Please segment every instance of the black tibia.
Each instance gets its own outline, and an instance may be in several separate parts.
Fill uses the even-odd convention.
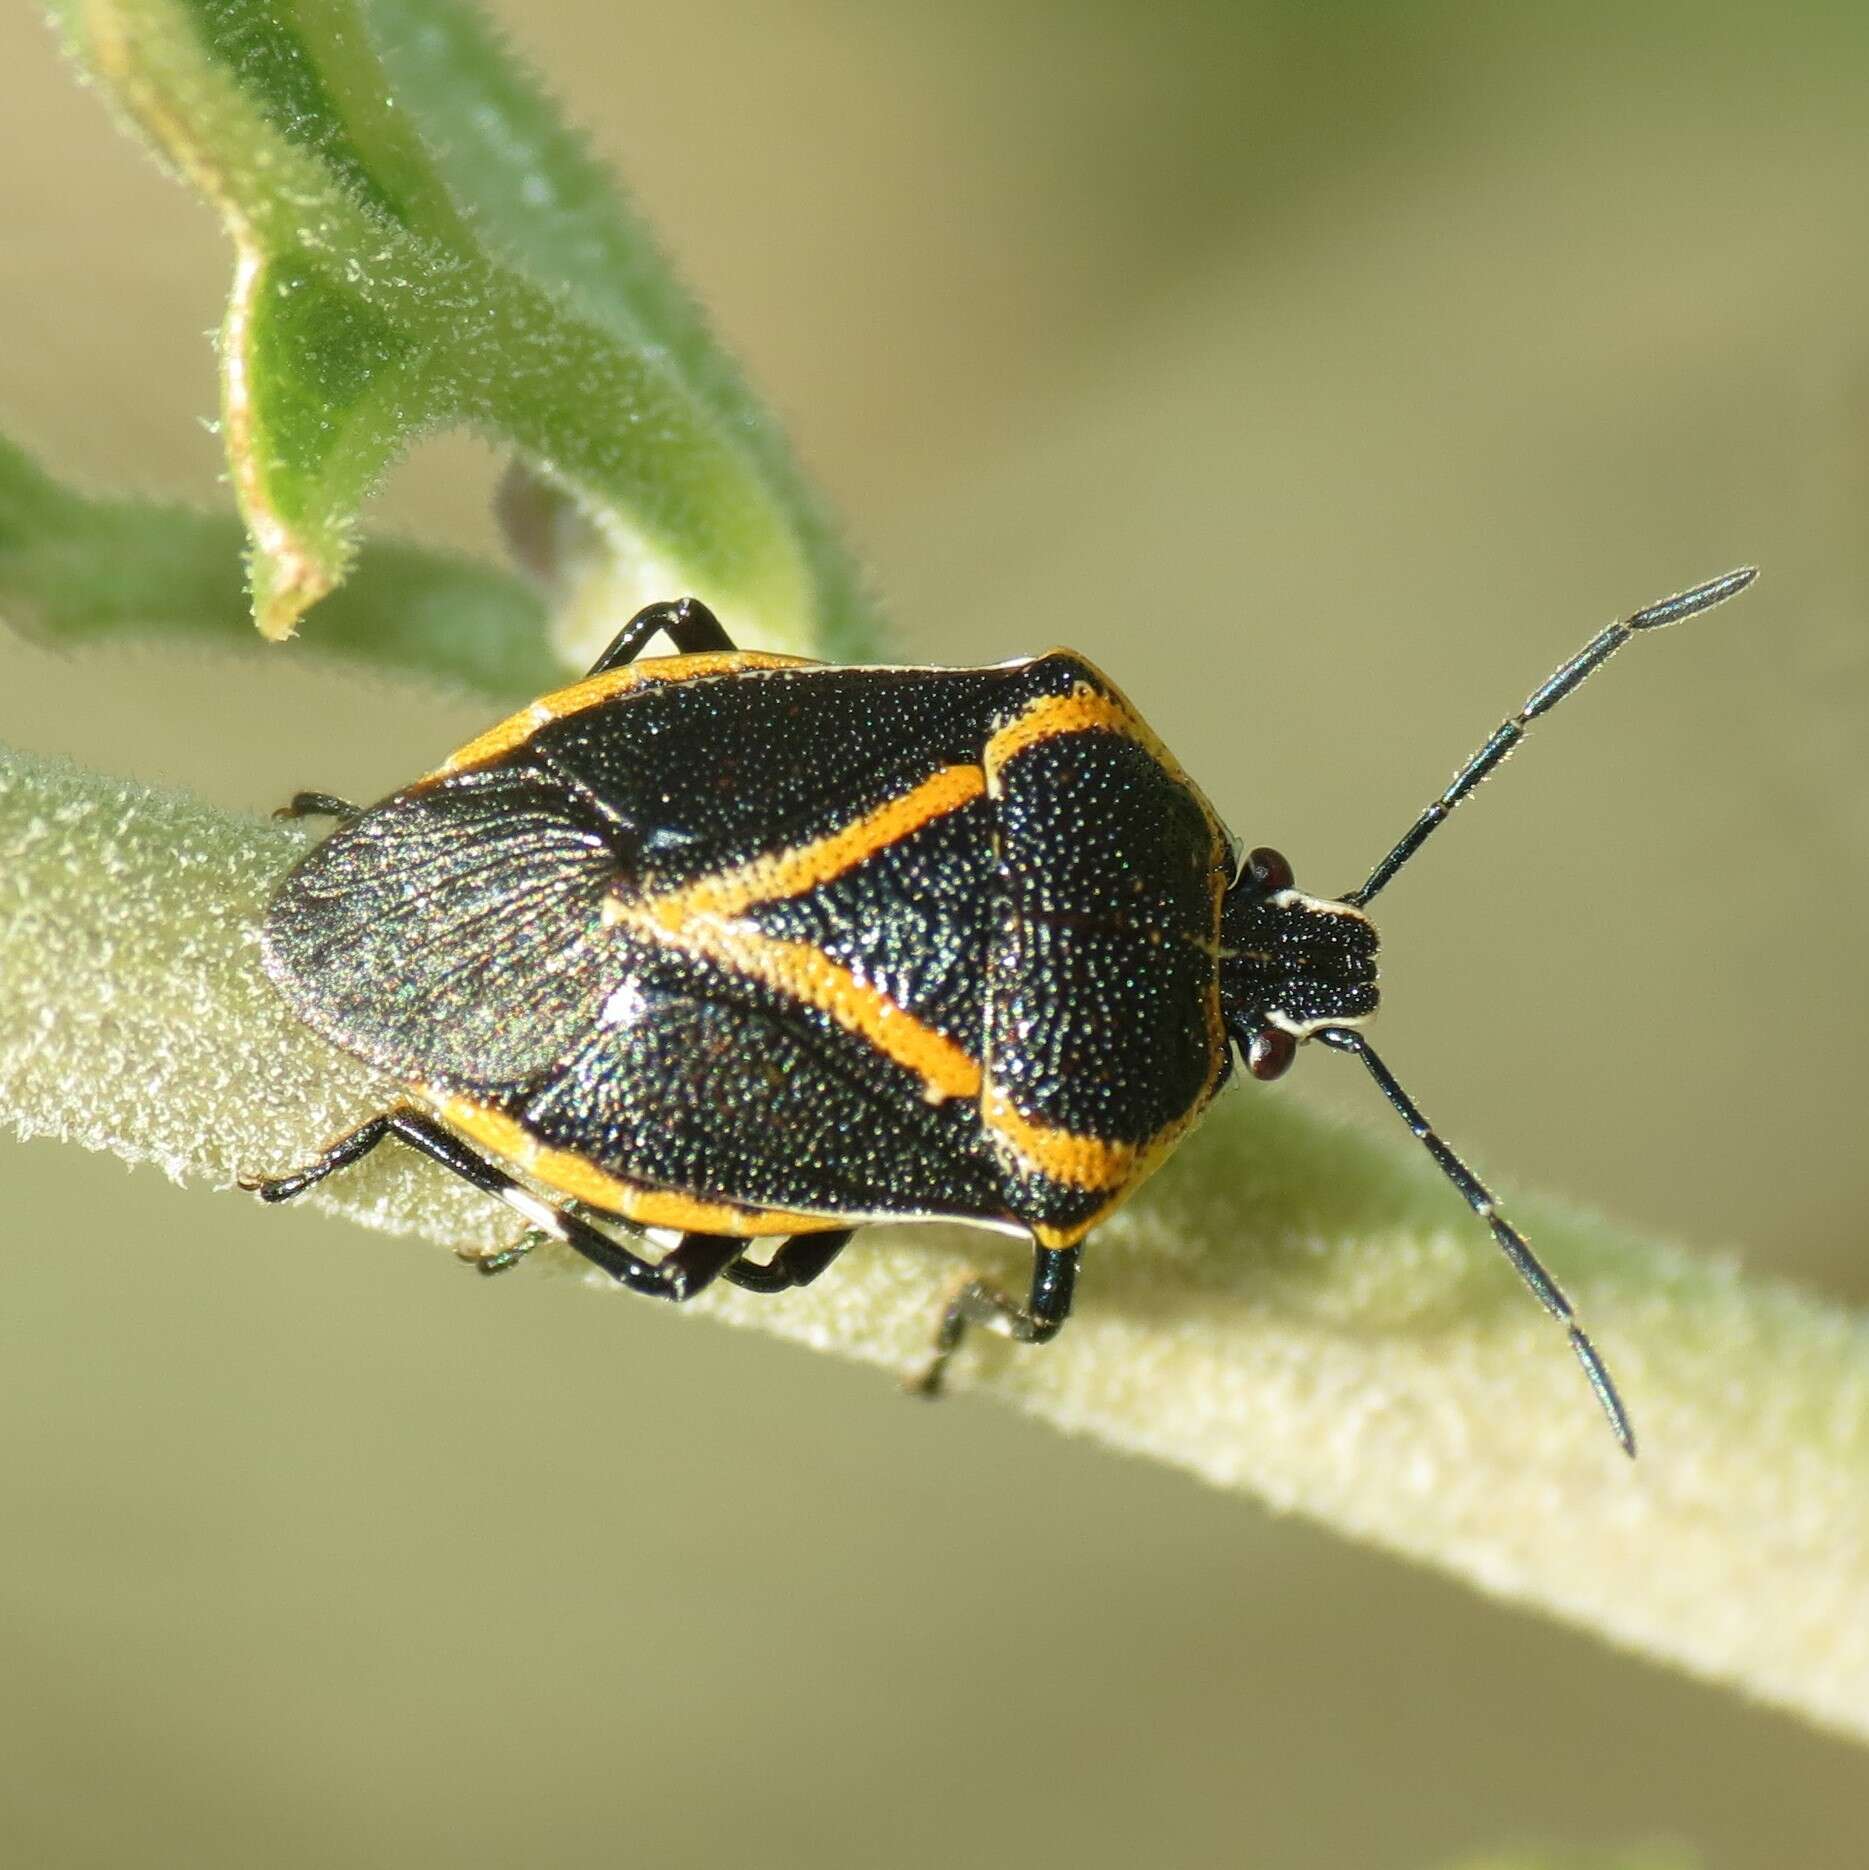
[[[764,1265],[740,1257],[725,1267],[723,1276],[732,1284],[752,1292],[775,1293],[810,1285],[832,1262],[851,1238],[854,1230],[843,1230],[787,1238]],[[743,1250],[747,1243],[741,1240],[735,1244]]]
[[[507,1203],[540,1229],[558,1237],[630,1290],[679,1303],[700,1293],[746,1246],[741,1238],[690,1232],[656,1264],[641,1258],[579,1216],[537,1197],[435,1120],[409,1107],[398,1107],[373,1118],[339,1140],[304,1169],[280,1178],[243,1178],[241,1184],[272,1204],[295,1198],[336,1171],[350,1167],[391,1136],[417,1150],[483,1192]],[[486,1270],[496,1271],[513,1262],[504,1254],[485,1261]]]
[[[1059,1249],[1036,1248],[1029,1297],[1024,1307],[1003,1291],[980,1279],[971,1280],[950,1300],[941,1318],[932,1359],[905,1384],[914,1393],[932,1397],[940,1393],[945,1371],[969,1324],[978,1324],[1020,1343],[1043,1343],[1058,1335],[1071,1310],[1080,1247]]]
[[[359,816],[361,808],[332,795],[310,791],[300,791],[285,805],[277,808],[273,814],[274,819],[288,820],[311,816],[326,816],[346,822]]]
[[[714,614],[696,598],[684,599],[647,606],[628,622],[587,672],[591,677],[633,662],[657,634],[666,633],[680,655],[733,650],[735,646]]]
[[[678,1302],[695,1295],[713,1282],[747,1244],[742,1238],[689,1232],[654,1266],[669,1288],[662,1293]],[[536,1228],[513,1246],[488,1255],[464,1255],[479,1274],[490,1275],[506,1272],[526,1258],[535,1246],[551,1236]],[[579,1240],[568,1236],[568,1242],[616,1277],[621,1277],[610,1263],[597,1259]],[[608,1238],[592,1228],[600,1240]]]
[[[693,1297],[716,1279],[741,1253],[745,1244],[743,1238],[707,1233],[685,1233],[675,1247],[666,1253],[654,1269],[668,1287],[664,1295],[677,1302]]]

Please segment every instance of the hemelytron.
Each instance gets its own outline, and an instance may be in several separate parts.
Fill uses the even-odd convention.
[[[283,997],[315,1031],[407,1086],[407,1101],[371,1118],[297,1173],[247,1183],[268,1201],[288,1200],[393,1136],[425,1153],[636,1291],[680,1302],[719,1278],[765,1293],[810,1283],[863,1224],[924,1219],[974,1222],[1031,1240],[1035,1267],[1025,1303],[976,1280],[946,1306],[919,1386],[932,1392],[969,1322],[1036,1343],[1066,1322],[1083,1238],[1158,1165],[1226,1082],[1236,1056],[1256,1079],[1277,1078],[1307,1040],[1355,1055],[1567,1335],[1621,1444],[1635,1451],[1627,1410],[1567,1300],[1474,1172],[1436,1133],[1364,1036],[1378,1001],[1372,900],[1545,714],[1637,634],[1710,610],[1753,581],[1747,567],[1642,610],[1598,633],[1498,728],[1355,891],[1334,899],[1304,893],[1280,853],[1260,846],[1243,858],[1207,801],[1108,679],[1068,650],[983,669],[834,667],[736,650],[713,615],[692,598],[643,610],[580,682],[535,701],[372,809],[305,792],[285,810],[340,820],[279,887],[264,928],[264,966]],[[681,1234],[657,1260],[639,1250],[651,1226]],[[659,634],[677,653],[639,660]]]

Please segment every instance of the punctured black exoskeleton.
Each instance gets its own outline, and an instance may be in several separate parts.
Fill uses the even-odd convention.
[[[969,1322],[1033,1343],[1053,1337],[1069,1314],[1082,1239],[1160,1163],[1227,1080],[1235,1052],[1254,1078],[1277,1078],[1308,1039],[1356,1055],[1568,1337],[1622,1446],[1635,1452],[1628,1412],[1569,1303],[1473,1171],[1435,1132],[1362,1033],[1378,1002],[1372,899],[1545,714],[1637,634],[1709,610],[1753,581],[1746,567],[1612,623],[1548,679],[1485,743],[1356,891],[1332,900],[1300,892],[1282,855],[1262,846],[1243,858],[1207,801],[1107,677],[1069,650],[980,669],[827,666],[735,649],[712,613],[692,598],[643,610],[580,682],[532,703],[369,811],[306,792],[284,810],[341,821],[285,878],[265,922],[264,965],[281,994],[314,1031],[407,1085],[410,1101],[370,1119],[297,1173],[247,1183],[269,1202],[292,1198],[393,1135],[497,1198],[633,1290],[681,1302],[719,1277],[763,1293],[810,1284],[862,1224],[919,1219],[973,1222],[1031,1239],[1036,1259],[1026,1302],[974,1280],[945,1309],[919,1388],[932,1392]],[[598,1222],[679,1230],[680,1242],[653,1260]],[[763,1236],[782,1242],[763,1264],[747,1252]],[[659,633],[676,655],[638,660]]]

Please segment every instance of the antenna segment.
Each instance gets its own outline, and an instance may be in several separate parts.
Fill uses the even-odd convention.
[[[1519,712],[1501,725],[1472,757],[1441,796],[1428,806],[1394,848],[1380,861],[1360,889],[1341,900],[1363,908],[1379,893],[1455,808],[1515,749],[1531,722],[1566,698],[1638,633],[1680,622],[1717,606],[1746,589],[1758,575],[1755,567],[1745,566],[1649,606],[1607,627],[1536,689]]]

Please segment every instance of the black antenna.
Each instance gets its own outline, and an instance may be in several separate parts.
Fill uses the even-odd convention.
[[[1636,1452],[1635,1436],[1626,1410],[1602,1358],[1577,1320],[1573,1306],[1537,1258],[1525,1238],[1498,1211],[1490,1191],[1456,1153],[1436,1133],[1360,1032],[1349,1028],[1324,1028],[1311,1035],[1329,1046],[1358,1055],[1386,1097],[1474,1211],[1489,1227],[1495,1240],[1524,1281],[1552,1316],[1567,1328],[1572,1347],[1620,1445],[1632,1459]]]
[[[1360,889],[1341,900],[1361,908],[1377,895],[1447,817],[1511,753],[1532,721],[1569,695],[1637,633],[1678,622],[1712,608],[1743,591],[1758,575],[1755,567],[1746,566],[1661,601],[1607,627],[1534,691],[1518,714],[1501,725],[1374,870]]]

